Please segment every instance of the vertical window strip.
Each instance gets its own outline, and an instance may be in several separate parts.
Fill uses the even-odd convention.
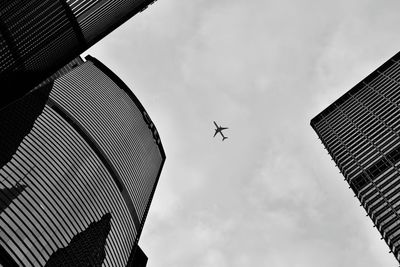
[[[51,196],[55,193],[52,194],[48,191],[51,187],[50,183],[46,183],[39,178],[45,175],[37,167],[35,164],[35,168],[33,168],[31,173],[34,178],[35,183],[32,183],[30,186],[36,190],[36,192],[40,192],[40,194],[36,193],[35,195],[36,199],[40,200],[46,208],[48,210],[50,210],[50,212],[57,221],[61,227],[63,231],[61,232],[67,234],[67,236],[63,235],[61,237],[64,239],[60,239],[60,236],[58,236],[59,240],[63,243],[66,243],[68,239],[72,238],[73,229],[69,228],[70,224],[65,224],[67,223],[62,224],[58,219],[64,217],[60,215],[59,210],[60,206],[56,206],[59,208],[56,208],[55,203],[60,203],[55,201],[54,197],[50,200],[47,196]],[[23,154],[32,158],[36,157],[30,153],[26,147],[21,149],[21,154]],[[53,209],[57,214],[57,215],[53,213]],[[44,197],[46,201],[42,201]],[[68,227],[66,231],[65,225]],[[39,166],[42,163],[38,163]],[[68,236],[69,232],[70,236]],[[52,209],[48,208],[51,207]]]
[[[24,220],[21,219],[20,214],[21,211],[18,206],[14,207],[11,204],[4,213],[3,211],[1,218],[3,219],[3,216],[7,216],[9,222],[13,223],[13,228],[9,223],[4,220],[3,221],[15,235],[16,238],[11,238],[9,241],[13,242],[15,246],[19,248],[20,251],[24,251],[23,253],[25,257],[29,259],[32,257],[36,262],[40,263],[46,257],[41,253],[35,253],[24,241],[26,238],[31,244],[35,244],[31,238],[31,236],[27,233],[27,229],[29,229]],[[1,180],[0,183],[3,187],[4,185]],[[13,201],[14,205],[17,201]]]
[[[23,256],[22,260],[21,257],[16,257],[17,261],[23,262],[22,266],[23,265],[27,264],[25,263],[30,263],[31,266],[35,266],[36,262],[38,262],[39,261],[35,258],[33,263],[32,258],[28,256],[27,251],[22,248],[19,244],[21,242],[17,242],[16,239],[21,240],[23,240],[21,238],[14,229],[3,217],[4,216],[0,216],[0,221],[4,222],[0,225],[2,232],[8,236],[8,241],[3,243],[7,245],[8,248],[10,243],[12,244],[14,248],[10,248],[10,250],[15,256],[19,251],[19,254]],[[10,236],[11,231],[14,236]],[[8,227],[8,229],[4,229],[4,227]]]
[[[67,216],[63,217],[64,221],[74,227],[72,232],[75,236],[75,234],[84,230],[84,227],[81,220],[72,220],[72,218],[77,217],[82,217],[82,215],[76,217],[76,208],[72,210],[65,206],[64,207],[64,203],[72,204],[74,199],[71,199],[69,194],[64,189],[68,187],[61,179],[57,181],[54,179],[48,179],[49,183],[52,184],[53,191],[57,191],[53,195],[53,200],[56,203],[62,203],[64,208],[64,212]],[[57,169],[53,162],[49,159],[49,155],[47,155],[47,151],[44,150],[34,142],[29,142],[29,149],[31,153],[33,152],[41,159],[35,163],[37,167],[34,171],[41,171],[43,177],[61,177]],[[61,197],[67,197],[66,201],[62,201]]]
[[[42,129],[38,124],[38,133],[41,133],[40,139],[44,139],[46,135],[54,134],[47,144],[51,147],[50,151],[58,152],[52,155],[52,158],[58,160],[60,168],[62,165],[62,169],[66,171],[65,174],[71,178],[69,183],[71,187],[73,192],[76,192],[76,195],[79,199],[78,203],[83,203],[85,207],[87,202],[86,197],[86,193],[82,192],[83,187],[78,184],[79,179],[77,178],[81,176],[71,169],[74,167],[62,164],[67,162],[62,160],[68,156],[66,155],[72,155],[79,156],[79,155],[71,153],[70,149],[63,139],[59,136],[57,136],[57,132],[52,132],[58,130],[54,127],[47,127],[47,129]],[[93,215],[95,214],[90,213],[91,218],[99,219],[100,214],[97,214],[98,216]],[[88,226],[92,220],[86,222]],[[74,160],[74,156],[69,159]],[[72,164],[76,164],[75,160]],[[70,160],[68,163],[72,163]],[[85,198],[85,202],[82,198]],[[89,211],[93,211],[90,208]],[[82,204],[81,208],[84,206]]]
[[[24,190],[24,194],[19,195],[19,201],[22,207],[23,208],[19,207],[19,209],[26,219],[32,226],[37,232],[39,236],[43,238],[46,243],[48,248],[51,249],[52,245],[50,244],[55,244],[55,242],[51,235],[46,232],[43,224],[45,221],[44,219],[31,202],[27,198],[28,195],[32,200],[36,199],[30,195],[30,186]],[[18,168],[17,164],[17,160],[13,160],[6,166],[5,166],[4,170],[14,182],[18,182],[14,178],[18,177],[19,178],[21,177],[15,173],[9,166],[12,165],[16,168]],[[36,212],[38,217],[39,215],[43,222],[39,221],[38,220],[37,224],[32,222],[29,217],[37,217],[32,212],[32,210]],[[38,229],[37,226],[40,226],[41,229]],[[45,236],[43,235],[44,231],[46,234]],[[52,251],[47,251],[48,254]],[[28,169],[24,171],[29,171]],[[25,177],[24,181],[27,178]],[[28,205],[30,206],[28,209]],[[51,243],[48,242],[51,241]]]
[[[69,205],[71,205],[72,209],[72,215],[80,219],[76,221],[80,224],[79,228],[82,232],[86,227],[91,222],[81,210],[84,210],[82,203],[83,201],[81,197],[73,183],[73,176],[70,172],[66,167],[62,165],[62,158],[52,149],[48,149],[44,150],[42,147],[50,148],[50,143],[54,137],[43,140],[41,136],[37,136],[39,137],[35,141],[40,144],[38,148],[42,153],[43,157],[47,163],[47,164],[52,165],[53,172],[56,176],[52,176],[53,178],[57,177],[58,178],[59,185],[62,185],[59,190],[62,190],[64,194],[69,193],[68,195],[74,199],[70,199]],[[65,177],[72,178],[70,179],[65,179]],[[68,190],[69,192],[64,191]],[[47,143],[43,142],[47,141]]]
[[[36,202],[30,203],[33,210],[40,216],[47,216],[48,219],[42,218],[48,225],[52,233],[48,233],[48,234],[55,245],[64,244],[67,242],[64,236],[61,235],[62,239],[56,234],[55,230],[55,223],[53,219],[56,219],[59,224],[57,228],[61,229],[65,231],[64,226],[58,221],[57,216],[52,211],[57,209],[53,206],[53,210],[48,208],[48,206],[44,203],[51,203],[47,197],[45,202],[42,198],[46,197],[42,190],[36,185],[40,183],[39,182],[32,168],[31,173],[32,177],[32,181],[29,186],[32,190],[32,194],[29,190],[26,193],[30,198],[38,200]],[[41,202],[44,204],[49,212],[40,215],[41,213],[34,204],[38,204]],[[23,153],[22,149],[21,152],[16,155],[16,159],[22,159]],[[52,217],[50,219],[49,213]],[[57,239],[53,240],[53,237]],[[40,184],[41,188],[43,186]],[[49,224],[52,223],[52,225]]]

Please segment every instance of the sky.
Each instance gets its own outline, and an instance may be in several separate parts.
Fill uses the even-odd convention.
[[[85,53],[96,57],[117,74],[132,90],[144,106],[158,129],[167,157],[139,243],[148,257],[148,267],[237,267],[241,266],[296,267],[374,267],[399,265],[371,221],[310,126],[310,120],[326,107],[400,50],[399,15],[400,2],[392,0],[335,0],[291,0],[213,0],[158,0],[143,12],[132,18]],[[214,138],[213,121],[230,128],[224,132],[229,138],[223,142],[219,136]]]

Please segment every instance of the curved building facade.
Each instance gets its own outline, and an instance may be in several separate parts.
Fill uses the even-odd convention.
[[[142,105],[122,81],[98,60],[88,56],[86,62],[82,62],[61,77],[40,87],[3,109],[0,115],[0,123],[5,126],[0,133],[9,146],[1,151],[0,188],[0,259],[4,259],[2,264],[32,266],[54,266],[54,262],[68,262],[67,266],[81,266],[89,262],[93,266],[125,266],[140,236],[165,159],[165,154],[156,129]]]
[[[0,1],[0,80],[3,92],[7,89],[7,93],[3,93],[0,102],[3,106],[21,96],[47,77],[79,55],[91,46],[137,13],[142,11],[155,0],[68,0],[14,0],[12,1]],[[21,75],[25,76],[23,81],[18,92],[15,88],[4,86],[20,82]],[[6,95],[15,94],[12,98],[5,100]]]

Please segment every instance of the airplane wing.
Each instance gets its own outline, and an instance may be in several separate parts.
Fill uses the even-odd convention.
[[[215,133],[213,137],[215,137],[218,132],[219,131],[215,130]]]
[[[229,128],[227,127],[221,127],[220,129],[221,131]]]

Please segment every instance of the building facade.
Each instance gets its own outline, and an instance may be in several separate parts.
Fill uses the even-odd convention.
[[[400,262],[400,52],[386,62],[327,108],[311,120],[311,125],[319,137],[355,194],[394,255]]]
[[[125,84],[111,71],[95,58],[88,56],[86,61],[76,60],[63,71],[54,76],[55,80],[49,79],[40,86],[0,111],[0,182],[0,265],[11,266],[53,266],[65,261],[68,266],[116,266],[126,266],[138,242],[165,159],[165,154],[157,130],[142,105]]]
[[[78,56],[91,46],[137,13],[142,11],[155,0],[135,0],[129,1],[119,0],[15,0],[13,1],[0,1],[0,83],[2,87],[0,93],[0,107],[4,106],[21,96],[47,77]],[[18,91],[14,84],[18,83]],[[19,79],[23,74],[24,80]]]

